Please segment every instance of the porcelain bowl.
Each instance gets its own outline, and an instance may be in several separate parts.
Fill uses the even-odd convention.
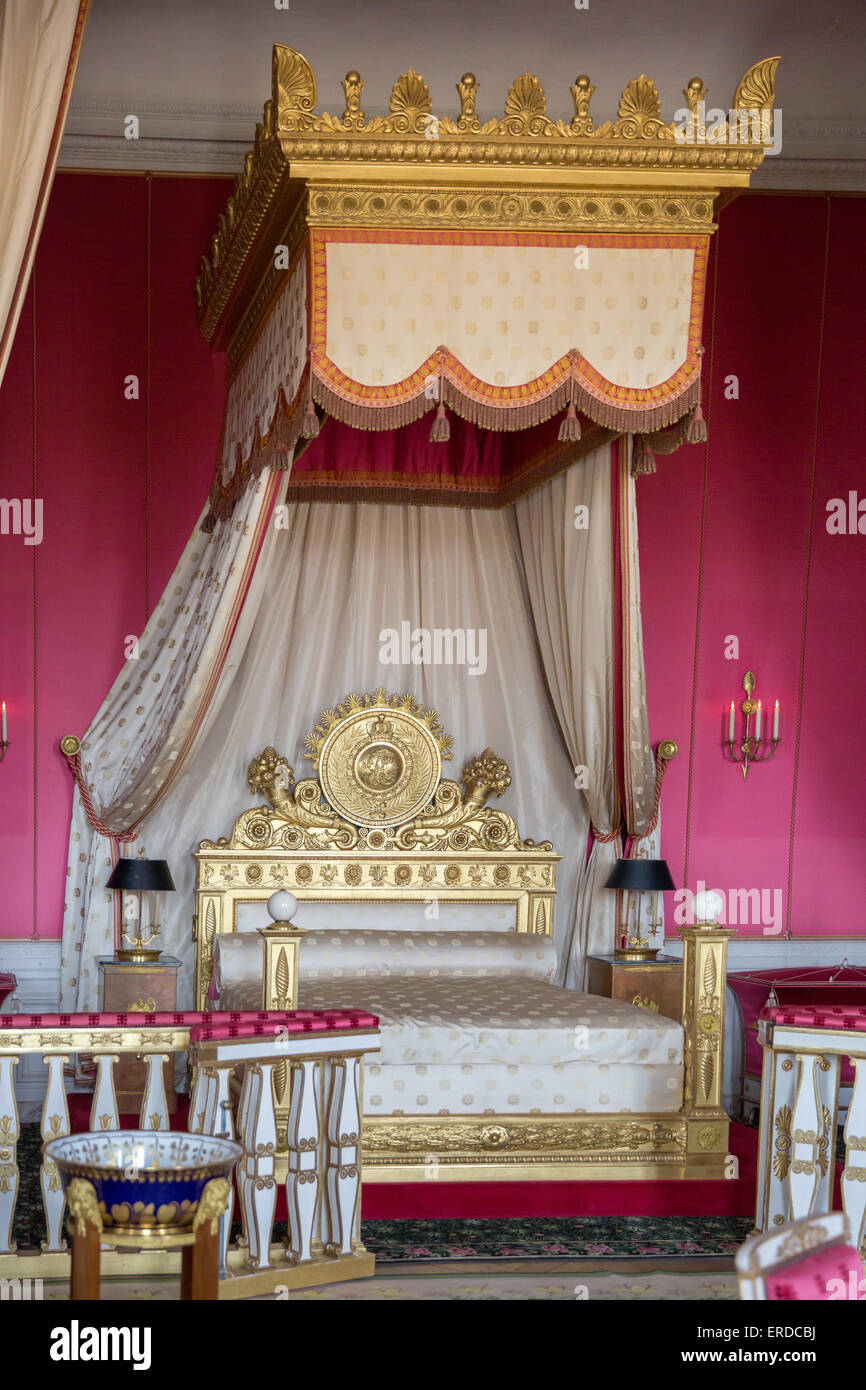
[[[65,1190],[72,1178],[84,1178],[94,1186],[105,1230],[119,1235],[184,1233],[190,1229],[205,1185],[213,1178],[231,1178],[232,1168],[244,1152],[240,1145],[226,1138],[171,1131],[120,1130],[66,1136],[46,1142],[42,1150],[46,1161],[55,1163]]]

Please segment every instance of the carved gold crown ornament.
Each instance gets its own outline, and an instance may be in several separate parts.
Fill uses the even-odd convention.
[[[202,331],[217,349],[228,345],[254,299],[267,300],[272,292],[266,274],[275,243],[299,240],[308,225],[366,227],[479,227],[550,230],[712,232],[714,200],[721,192],[746,187],[771,141],[776,57],[755,64],[738,84],[730,111],[712,123],[705,118],[707,89],[699,76],[686,83],[679,119],[664,120],[660,94],[649,76],[637,76],[622,90],[615,118],[597,122],[590,109],[596,89],[586,74],[579,75],[570,90],[573,114],[565,119],[549,112],[547,95],[538,78],[527,72],[515,79],[506,96],[504,114],[482,121],[475,110],[480,84],[473,73],[465,73],[456,84],[459,108],[453,116],[434,114],[432,94],[422,76],[412,69],[398,78],[391,91],[388,114],[367,117],[361,104],[364,81],[355,69],[343,81],[345,108],[340,116],[317,112],[317,83],[310,63],[293,48],[278,44],[273,48],[272,93],[212,242],[210,255],[202,258],[196,289]]]
[[[349,695],[338,707],[325,710],[304,742],[319,778],[297,781],[288,761],[270,745],[251,761],[248,771],[249,790],[262,794],[270,805],[253,807],[238,818],[229,841],[203,842],[202,848],[408,851],[420,848],[432,851],[552,850],[551,844],[523,840],[511,815],[486,805],[491,796],[500,796],[512,784],[509,766],[489,748],[467,762],[460,782],[441,778],[441,759],[451,757],[452,738],[443,731],[437,711],[423,708],[412,694],[394,695],[380,689],[373,694]]]

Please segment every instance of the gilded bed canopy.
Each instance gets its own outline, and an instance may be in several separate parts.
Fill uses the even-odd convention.
[[[291,495],[502,505],[614,434],[628,432],[650,437],[635,453],[635,471],[653,471],[651,452],[706,437],[700,410],[701,332],[708,249],[718,205],[745,187],[771,141],[775,59],[760,61],[739,82],[729,112],[707,112],[705,83],[693,77],[683,90],[684,107],[667,123],[654,82],[643,74],[624,87],[615,119],[597,122],[591,110],[595,88],[584,74],[571,87],[571,116],[555,118],[538,78],[527,73],[512,82],[502,116],[483,121],[476,112],[479,81],[469,72],[457,82],[458,110],[438,115],[424,78],[410,69],[392,87],[388,115],[365,116],[360,73],[346,74],[342,115],[320,114],[314,70],[294,48],[273,48],[272,93],[196,283],[201,329],[214,349],[228,352],[229,380],[224,429],[208,524],[229,512],[253,473],[292,460],[300,440],[318,436],[323,409],[333,438],[345,445],[344,429],[403,432],[397,459],[369,440],[339,448],[340,470],[324,449],[309,450],[293,471]]]

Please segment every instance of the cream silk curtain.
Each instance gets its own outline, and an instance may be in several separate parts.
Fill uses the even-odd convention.
[[[614,466],[617,497],[622,620],[623,779],[625,802],[625,827],[629,837],[645,836],[653,818],[656,784],[653,755],[650,742],[641,615],[636,486],[630,470],[634,441],[629,436],[618,444]]]
[[[139,653],[128,660],[84,736],[75,768],[78,785],[73,802],[61,958],[61,1005],[66,1010],[92,1010],[98,1006],[97,956],[114,953],[116,896],[104,886],[118,852],[118,838],[127,839],[167,796],[186,760],[232,688],[232,674],[257,610],[258,558],[278,484],[278,475],[265,471],[238,502],[231,520],[207,536],[196,529],[139,642]],[[177,862],[175,847],[167,842],[161,856]],[[137,853],[141,843],[137,841],[128,852]]]
[[[0,0],[0,377],[2,381],[30,275],[55,168],[89,0]]]
[[[232,687],[173,787],[143,826],[140,841],[154,857],[168,857],[178,891],[164,899],[165,947],[183,960],[179,999],[188,1006],[192,999],[193,853],[201,839],[228,835],[237,816],[257,800],[246,787],[247,763],[269,743],[286,755],[298,778],[314,775],[303,755],[303,739],[325,707],[332,707],[352,690],[412,691],[425,705],[435,707],[455,742],[453,761],[444,763],[444,776],[459,779],[465,760],[490,744],[511,766],[512,785],[497,804],[514,816],[524,837],[551,840],[564,859],[559,867],[555,935],[561,954],[573,934],[571,920],[588,828],[586,808],[565,753],[546,692],[524,586],[513,512],[362,504],[292,503],[286,510],[288,529],[269,528],[256,579],[257,616],[241,662],[225,675]],[[405,621],[419,627],[483,629],[487,633],[486,671],[473,676],[468,667],[384,663],[380,633]]]
[[[139,659],[128,662],[82,742],[80,771],[90,807],[79,791],[74,802],[62,954],[63,1008],[91,1009],[98,1005],[98,957],[114,949],[114,895],[104,887],[118,846],[110,836],[141,829],[127,852],[169,859],[177,889],[161,902],[162,946],[183,961],[178,1002],[192,1003],[194,852],[200,841],[230,834],[235,818],[256,800],[246,788],[247,763],[269,743],[287,756],[298,778],[311,774],[302,742],[321,712],[355,690],[409,691],[437,711],[456,744],[443,775],[459,779],[464,761],[490,744],[510,765],[513,781],[502,802],[526,837],[551,840],[561,854],[555,924],[560,980],[581,989],[585,954],[613,947],[615,896],[603,888],[619,845],[597,837],[587,858],[590,818],[599,836],[610,835],[621,823],[615,776],[615,592],[611,519],[613,447],[606,445],[512,507],[502,511],[364,504],[281,503],[288,475],[266,472],[240,501],[231,519],[207,537],[196,531],[141,640]],[[382,636],[407,622],[414,628],[469,629],[487,646],[483,666],[394,664]]]
[[[582,788],[596,836],[589,854],[581,853],[571,939],[565,943],[560,968],[568,985],[582,989],[585,954],[613,949],[616,895],[603,887],[619,852],[619,839],[605,840],[619,825],[620,817],[616,780],[613,551],[611,517],[611,446],[607,446],[518,501],[514,506],[531,608],[550,696],[571,761],[575,783]]]

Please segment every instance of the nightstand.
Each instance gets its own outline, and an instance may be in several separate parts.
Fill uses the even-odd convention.
[[[683,962],[680,958],[659,954],[654,960],[636,961],[621,960],[611,955],[590,955],[587,959],[588,992],[646,1008],[682,1023]]]
[[[98,963],[102,980],[102,1011],[112,1013],[174,1012],[177,1008],[177,979],[181,961],[171,956],[163,955],[154,960],[140,961],[123,960],[114,957],[100,958]],[[144,1063],[131,1054],[120,1054],[114,1069],[114,1079],[119,1113],[132,1113],[140,1109],[145,1088],[147,1071]],[[168,1109],[172,1113],[178,1108],[170,1060],[165,1080]]]

